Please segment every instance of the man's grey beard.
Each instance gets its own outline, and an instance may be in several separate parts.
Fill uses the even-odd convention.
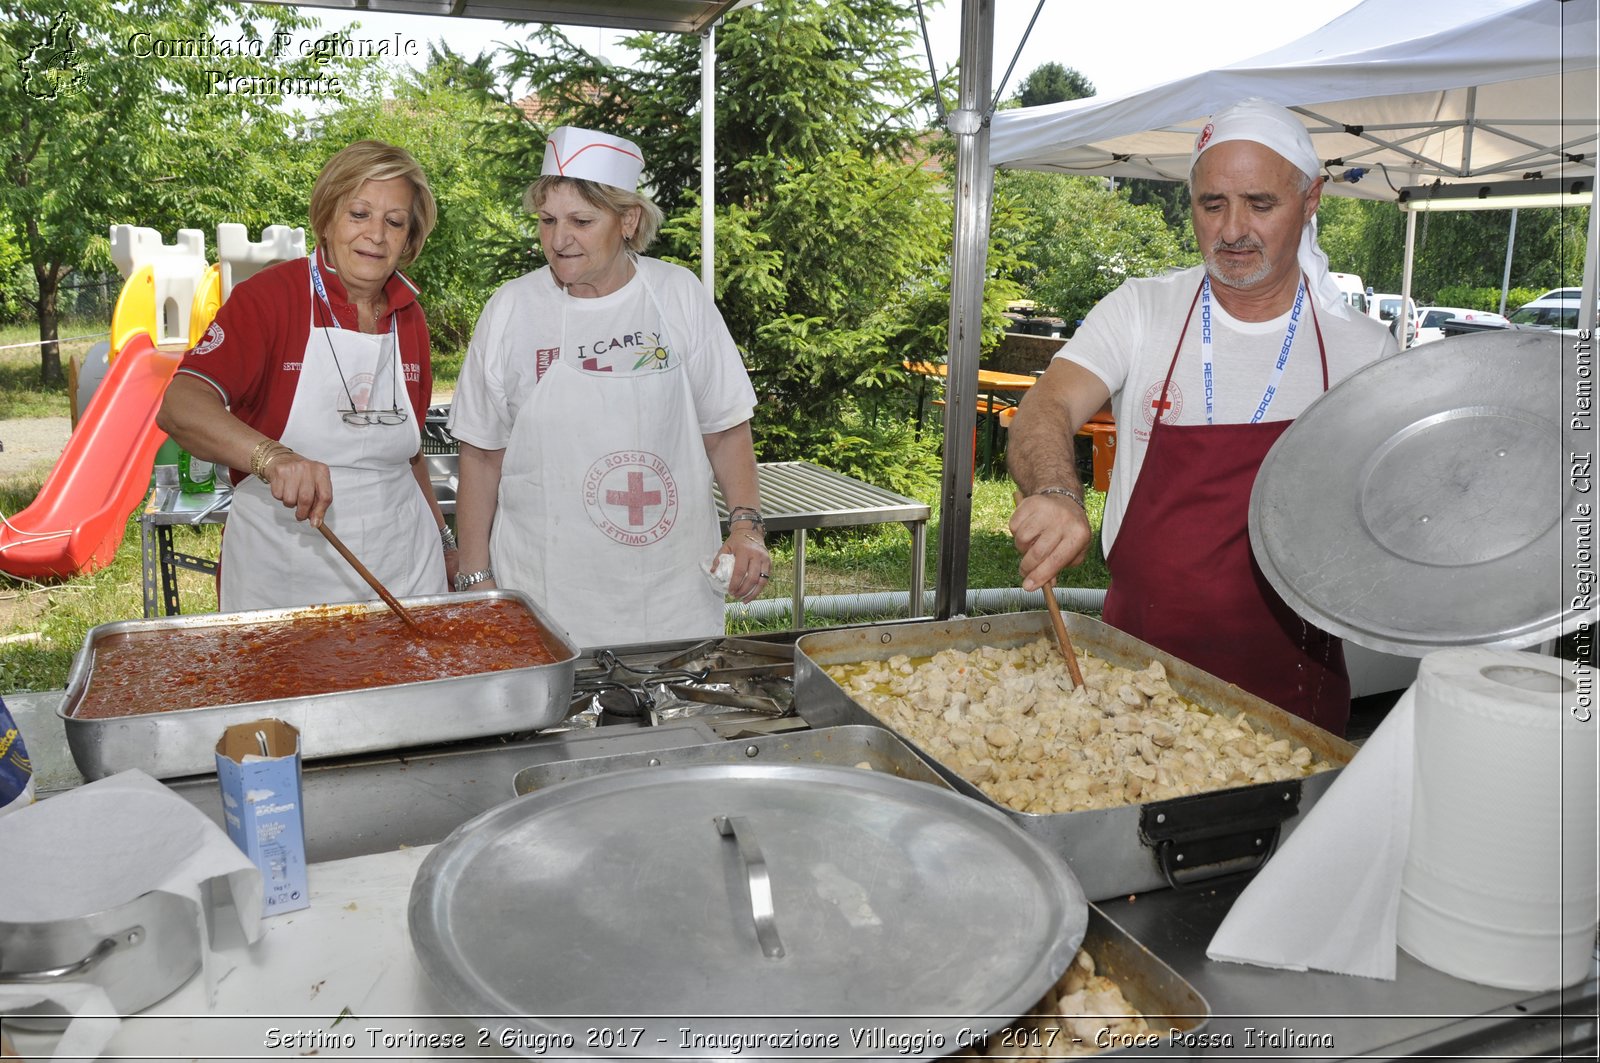
[[[1263,251],[1262,246],[1254,241],[1242,241],[1235,244],[1219,243],[1212,248],[1212,254],[1207,254],[1204,261],[1208,275],[1216,282],[1237,289],[1250,289],[1260,284],[1272,274],[1273,264],[1263,256],[1262,263],[1256,270],[1237,278],[1228,276],[1216,265],[1212,256],[1217,250],[1246,250]]]

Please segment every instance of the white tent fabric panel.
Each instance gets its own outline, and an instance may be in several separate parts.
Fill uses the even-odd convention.
[[[1519,179],[1536,171],[1545,178],[1592,176],[1600,132],[1600,105],[1597,101],[1597,4],[1590,0],[1368,0],[1318,30],[1286,46],[1237,63],[1128,94],[999,112],[994,116],[990,150],[993,165],[1076,174],[1185,180],[1192,143],[1209,114],[1244,97],[1259,96],[1289,105],[1302,115],[1331,177],[1329,193],[1392,200],[1401,187],[1441,180]],[[1341,180],[1355,168],[1368,171],[1356,181]]]

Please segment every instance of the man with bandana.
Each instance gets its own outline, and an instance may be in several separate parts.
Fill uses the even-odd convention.
[[[1102,541],[1112,578],[1103,613],[1104,621],[1341,736],[1349,718],[1349,685],[1340,640],[1306,623],[1282,602],[1254,562],[1246,527],[1250,494],[1259,464],[1293,418],[1324,391],[1367,363],[1396,351],[1395,340],[1381,325],[1350,310],[1328,272],[1327,259],[1317,244],[1315,214],[1321,198],[1321,166],[1304,126],[1291,111],[1265,100],[1247,99],[1216,114],[1198,136],[1189,169],[1193,228],[1205,265],[1167,275],[1127,281],[1098,304],[1021,405],[1011,428],[1009,467],[1025,497],[1010,520],[1026,590],[1037,589],[1085,558],[1092,538],[1074,455],[1074,433],[1109,401],[1119,428],[1118,452],[1102,521]]]

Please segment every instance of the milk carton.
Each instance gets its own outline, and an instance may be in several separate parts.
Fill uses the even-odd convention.
[[[299,731],[282,720],[266,719],[227,727],[215,750],[226,832],[261,871],[264,891],[264,917],[308,907],[309,903],[300,781],[301,764]]]

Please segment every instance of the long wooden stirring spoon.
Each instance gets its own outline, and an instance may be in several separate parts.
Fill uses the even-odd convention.
[[[1084,687],[1084,681],[1074,648],[1058,602],[1054,594],[1054,581],[1052,580],[1041,587],[1049,612],[1059,650],[1066,661],[1069,673],[1076,687]],[[1020,505],[1024,497],[1020,490],[1015,490],[1014,495],[1014,503]]]
[[[422,633],[423,629],[415,619],[388,590],[335,534],[324,521],[318,525],[318,529],[328,541],[390,608],[414,631]]]

